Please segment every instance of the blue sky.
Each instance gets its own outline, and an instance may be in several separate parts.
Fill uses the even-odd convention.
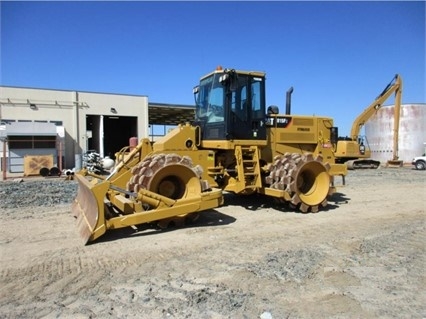
[[[203,75],[210,72],[218,65],[229,68],[267,72],[267,105],[279,105],[281,113],[285,111],[285,93],[290,86],[294,86],[292,112],[301,115],[323,115],[333,117],[341,135],[347,135],[356,116],[375,99],[397,72],[404,80],[403,103],[426,103],[425,92],[425,1],[337,2],[244,1],[192,2],[114,2],[110,1],[80,2],[31,2],[1,1],[1,85],[145,95],[153,102],[184,104],[194,104],[192,89]],[[393,97],[385,104],[394,104]]]

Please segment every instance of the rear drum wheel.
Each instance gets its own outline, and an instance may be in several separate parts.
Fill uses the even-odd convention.
[[[324,164],[320,155],[314,158],[312,154],[303,155],[295,153],[286,153],[285,155],[275,157],[274,162],[270,170],[270,175],[266,178],[266,182],[272,188],[283,190],[290,194],[291,199],[290,203],[294,206],[298,207],[301,212],[318,212],[320,206],[327,206],[327,196],[331,194],[331,178],[328,172],[331,166],[328,163]]]

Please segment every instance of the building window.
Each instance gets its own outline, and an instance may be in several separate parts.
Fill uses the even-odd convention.
[[[28,149],[32,148],[32,137],[30,136],[8,136],[8,139],[9,149]]]
[[[56,148],[56,136],[8,136],[9,149],[27,149]]]
[[[9,119],[2,119],[0,120],[1,124],[1,125],[8,124],[10,124],[16,122],[15,120]]]

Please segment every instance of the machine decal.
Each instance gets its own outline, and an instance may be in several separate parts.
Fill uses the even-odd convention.
[[[267,127],[276,127],[285,128],[291,123],[292,117],[286,116],[283,117],[279,116],[275,117],[266,117],[265,123]]]

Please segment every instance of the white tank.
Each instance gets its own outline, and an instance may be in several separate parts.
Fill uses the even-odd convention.
[[[405,104],[401,105],[401,111],[399,133],[399,159],[406,163],[410,163],[413,157],[422,155],[425,151],[426,133],[426,103],[420,103],[418,104]],[[365,134],[372,152],[370,157],[384,163],[393,158],[393,136],[394,114],[394,105],[389,106],[384,106],[373,116],[365,123]]]

